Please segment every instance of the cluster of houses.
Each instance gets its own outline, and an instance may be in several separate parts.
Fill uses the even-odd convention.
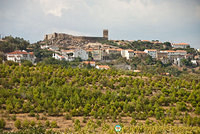
[[[133,57],[137,57],[141,58],[146,56],[149,55],[154,59],[160,60],[161,61],[165,64],[170,62],[175,64],[179,66],[181,65],[181,59],[185,58],[186,59],[190,57],[192,55],[186,54],[188,53],[184,50],[162,50],[150,49],[146,49],[143,51],[135,51],[131,49],[123,49],[115,47],[110,48],[108,44],[105,48],[97,44],[99,46],[94,48],[91,47],[87,48],[93,44],[89,44],[86,48],[79,48],[66,50],[62,49],[60,50],[58,47],[54,46],[46,46],[48,45],[41,46],[41,49],[48,49],[49,51],[53,51],[53,53],[52,57],[58,60],[71,61],[75,60],[77,58],[81,58],[79,59],[83,60],[83,64],[89,65],[98,69],[109,69],[110,67],[106,65],[96,65],[95,61],[97,61],[108,60],[108,56],[112,54],[116,54],[127,59],[128,60],[132,58]],[[23,60],[28,60],[34,63],[36,58],[33,53],[34,52],[28,52],[24,50],[20,51],[20,50],[9,53],[7,53],[7,60],[9,60],[20,63]],[[189,44],[185,43],[181,43],[177,44],[172,44],[172,47],[176,48],[186,48],[190,46]],[[88,61],[89,57],[93,57],[93,61]],[[196,63],[193,59],[192,63],[196,65]]]
[[[132,58],[133,57],[137,57],[141,58],[146,56],[149,55],[154,59],[160,60],[161,61],[165,64],[170,62],[180,66],[181,62],[180,63],[181,59],[185,58],[185,59],[189,57],[190,55],[184,50],[162,50],[150,49],[146,49],[143,51],[135,51],[131,49],[127,49],[115,48],[109,48],[98,47],[94,48],[82,48],[66,50],[62,50],[58,51],[57,49],[53,49],[49,48],[49,50],[54,51],[53,58],[60,60],[71,61],[75,60],[74,59],[79,57],[80,58],[84,61],[87,61],[89,58],[89,54],[92,56],[94,61],[98,61],[105,60],[109,59],[107,57],[112,54],[116,54],[120,55],[128,60]],[[185,43],[180,43],[178,44],[172,44],[173,47],[177,49],[178,48],[186,48],[190,46],[189,44]]]

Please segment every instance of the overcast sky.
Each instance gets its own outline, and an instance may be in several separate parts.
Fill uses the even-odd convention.
[[[48,33],[61,32],[76,35],[101,36],[103,29],[109,29],[109,39],[140,40],[152,40],[169,41],[173,43],[178,43],[182,42],[189,43],[196,48],[200,48],[200,0],[0,0],[0,34],[4,36],[9,35],[21,37],[31,42],[35,42],[43,39],[44,35]]]

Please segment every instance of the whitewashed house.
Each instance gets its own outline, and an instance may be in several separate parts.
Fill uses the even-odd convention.
[[[108,48],[104,50],[106,51],[105,52],[108,54],[121,54],[121,51],[124,49],[118,49],[112,48]]]
[[[187,54],[187,51],[183,50],[175,50],[177,51],[173,50],[164,50],[159,52],[165,53],[163,52],[167,53],[167,56],[170,61],[179,66],[181,65],[181,61],[180,63],[181,59],[184,59]]]
[[[134,50],[128,49],[124,49],[126,50],[121,50],[121,56],[127,58],[125,59],[129,59],[133,57],[134,57]]]
[[[155,49],[146,49],[143,51],[152,57],[152,58],[156,58],[157,56],[157,50]]]
[[[107,70],[111,68],[107,65],[97,65],[96,68],[102,70],[103,69]]]
[[[13,61],[19,63],[21,63],[22,60],[27,60],[32,62],[33,63],[34,63],[36,58],[33,52],[28,52],[24,50],[20,51],[22,50],[16,50],[18,51],[11,52],[6,54],[7,58],[7,60]]]
[[[51,47],[47,45],[47,44],[45,45],[41,45],[40,48],[43,49],[49,49]]]
[[[70,60],[74,60],[74,59],[79,57],[80,58],[83,60],[88,60],[88,55],[87,51],[86,51],[82,49],[76,49],[74,50],[61,50],[61,52],[62,56],[66,57],[66,59]]]
[[[93,58],[93,60],[98,61],[103,60],[103,56],[104,54],[102,50],[100,49],[88,49],[86,50],[88,54],[91,53]]]
[[[59,47],[55,46],[49,46],[49,48],[51,51],[55,51],[54,52],[59,50]]]
[[[173,43],[172,46],[174,48],[185,48],[190,47],[190,44],[186,43]]]
[[[179,56],[177,55],[184,56],[187,54],[187,51],[183,50],[175,50],[177,51],[173,50],[164,50],[159,52],[164,52],[168,54],[168,57],[175,56]]]
[[[54,52],[52,57],[58,60],[66,60],[66,57],[63,56],[56,53],[55,54]]]
[[[191,60],[191,63],[195,65],[197,65],[197,63],[198,65],[197,60]]]

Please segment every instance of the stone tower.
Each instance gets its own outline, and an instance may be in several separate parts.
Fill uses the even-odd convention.
[[[109,30],[105,29],[103,31],[103,37],[107,39],[108,39],[108,31]]]

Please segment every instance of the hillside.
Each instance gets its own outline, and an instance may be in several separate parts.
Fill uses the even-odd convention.
[[[134,132],[143,132],[148,131],[150,124],[156,128],[151,132],[166,132],[167,128],[162,125],[177,126],[169,130],[174,133],[188,131],[200,132],[199,128],[200,124],[200,79],[189,75],[177,77],[160,76],[152,75],[147,73],[143,74],[134,73],[130,71],[108,70],[87,69],[85,68],[64,68],[58,65],[39,65],[30,67],[24,66],[0,64],[0,99],[1,117],[6,123],[5,128],[8,130],[26,129],[32,126],[45,126],[46,129],[54,128],[55,131],[77,132],[90,130],[94,133],[99,133],[103,131],[109,134],[115,130],[111,129],[118,123],[125,127],[123,131]],[[157,125],[161,125],[160,129]]]

